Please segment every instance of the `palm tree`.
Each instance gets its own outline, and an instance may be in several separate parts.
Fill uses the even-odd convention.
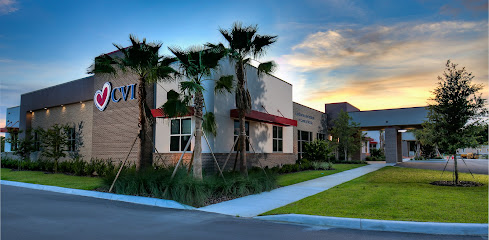
[[[148,139],[147,131],[151,128],[148,116],[150,111],[146,101],[147,96],[146,89],[146,84],[164,80],[170,80],[176,72],[170,65],[175,59],[162,56],[158,53],[162,45],[161,43],[147,43],[145,38],[141,41],[137,39],[134,35],[130,35],[131,46],[125,48],[116,44],[112,44],[122,53],[123,57],[112,56],[104,54],[95,58],[95,62],[88,71],[89,74],[100,73],[110,73],[115,75],[121,73],[129,72],[138,76],[138,89],[137,93],[138,97],[139,117],[138,121],[140,145],[140,150],[138,158],[137,167],[141,168],[151,164],[152,158],[152,151],[147,151],[151,146],[152,139]]]
[[[175,56],[178,61],[180,76],[187,78],[180,82],[180,89],[184,96],[182,100],[177,93],[169,94],[169,100],[162,107],[165,113],[170,117],[182,115],[186,112],[188,108],[182,106],[188,106],[193,98],[195,123],[195,145],[193,153],[193,176],[197,179],[202,179],[202,143],[203,129],[216,136],[216,125],[214,119],[213,111],[207,111],[203,114],[205,103],[203,93],[204,89],[203,82],[206,81],[211,74],[211,70],[216,69],[219,65],[219,60],[223,58],[226,54],[222,49],[203,47],[191,47],[185,50],[178,47],[170,47],[169,49]],[[224,90],[231,91],[232,85],[232,76],[223,76],[217,82],[215,89],[216,92]]]
[[[245,69],[245,64],[249,64],[252,58],[258,58],[265,54],[266,49],[277,40],[277,36],[263,35],[257,34],[258,29],[257,25],[243,26],[240,22],[235,22],[232,27],[228,30],[220,28],[219,31],[226,40],[228,44],[227,51],[229,57],[235,61],[235,70],[237,79],[237,83],[235,91],[235,103],[239,113],[239,124],[240,132],[239,136],[240,162],[240,172],[246,176],[248,175],[247,171],[246,152],[245,153],[246,145],[245,120],[245,114],[251,110],[251,97],[247,87],[247,79]],[[258,73],[262,72],[269,73],[273,71],[275,64],[272,60],[268,62],[260,63],[258,67]],[[208,44],[208,46],[214,47],[218,47],[218,45]],[[224,47],[221,43],[219,46]]]

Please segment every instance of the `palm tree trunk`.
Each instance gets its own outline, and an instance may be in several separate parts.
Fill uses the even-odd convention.
[[[203,97],[202,92],[195,92],[195,110],[194,114],[195,118],[195,144],[193,152],[194,157],[193,168],[193,174],[194,178],[201,180],[203,179],[202,174],[202,137],[203,135],[202,131],[203,101]]]
[[[140,143],[139,154],[136,166],[138,170],[142,169],[144,167],[145,155],[145,147],[144,147],[147,140],[146,137],[146,121],[144,113],[145,110],[144,105],[144,101],[146,101],[146,96],[145,83],[144,78],[140,77],[138,83],[139,81],[138,92],[138,97],[139,117],[139,121],[138,125],[139,129],[139,135]]]
[[[236,94],[236,105],[238,109],[239,113],[239,140],[238,142],[240,147],[238,148],[242,151],[239,152],[240,156],[240,170],[241,174],[247,177],[248,175],[247,169],[246,148],[246,138],[245,119],[245,115],[247,111],[251,106],[249,95],[245,88],[245,84],[244,65],[242,60],[237,62],[236,71],[238,81],[237,85]]]

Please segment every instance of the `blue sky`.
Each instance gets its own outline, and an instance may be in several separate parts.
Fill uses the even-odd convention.
[[[324,111],[324,103],[348,101],[362,110],[416,106],[425,105],[447,59],[464,66],[476,76],[474,82],[487,84],[488,72],[488,20],[487,1],[473,0],[419,0],[405,1],[371,0],[241,1],[42,1],[0,0],[0,125],[5,126],[5,108],[20,105],[20,94],[87,76],[86,71],[95,56],[115,50],[111,43],[128,45],[128,34],[133,34],[151,41],[164,42],[163,54],[168,54],[167,46],[186,46],[223,41],[218,31],[218,27],[229,28],[233,22],[240,21],[246,24],[258,24],[260,34],[278,35],[278,40],[261,60],[275,60],[279,65],[275,75],[294,85],[294,100],[317,109]],[[487,86],[482,94],[487,97]]]

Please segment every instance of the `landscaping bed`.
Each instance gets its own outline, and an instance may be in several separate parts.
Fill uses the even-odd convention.
[[[386,167],[328,190],[266,213],[262,215],[283,214],[303,214],[355,218],[432,222],[488,223],[488,176],[475,174],[475,180],[470,174],[460,173],[460,180],[480,182],[484,186],[474,187],[455,187],[430,185],[435,181],[452,181],[452,172],[445,172],[441,178],[441,171],[392,167]]]

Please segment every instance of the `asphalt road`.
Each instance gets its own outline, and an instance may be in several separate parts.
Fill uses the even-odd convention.
[[[100,199],[1,185],[1,240],[18,239],[45,239],[54,240],[59,239],[82,240],[93,239],[197,239],[281,239],[343,239],[347,240],[390,239],[431,239],[488,239],[480,236],[455,236],[384,232],[326,228],[277,223],[196,211],[168,209]]]
[[[482,159],[466,159],[464,161],[460,160],[457,160],[459,172],[469,173],[469,168],[472,173],[477,174],[484,174],[488,175],[488,165],[489,161]],[[405,162],[396,164],[396,166],[412,168],[429,169],[438,170],[442,171],[446,165],[446,161],[435,162],[431,162],[427,161],[427,162],[418,161],[416,162]],[[446,171],[452,172],[454,168],[454,161],[450,160],[446,168]]]

